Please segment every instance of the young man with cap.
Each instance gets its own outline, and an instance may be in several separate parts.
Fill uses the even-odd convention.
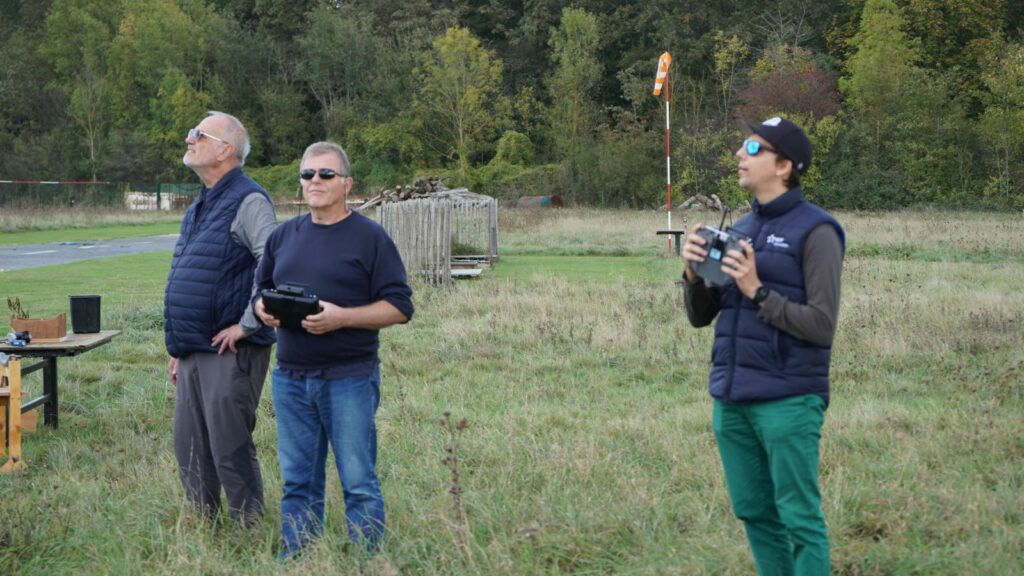
[[[758,125],[747,124],[750,134],[737,152],[739,184],[753,194],[753,211],[737,222],[733,229],[752,240],[740,242],[743,251],[731,250],[722,259],[722,270],[733,281],[716,288],[698,278],[692,266],[708,257],[704,239],[697,234],[702,224],[693,227],[683,248],[686,312],[693,327],[709,326],[717,315],[708,388],[714,400],[712,423],[734,512],[744,525],[759,574],[827,574],[830,569],[828,537],[818,485],[820,433],[829,399],[829,371],[831,347],[837,323],[845,235],[839,223],[828,213],[804,199],[799,180],[811,163],[812,147],[804,131],[790,120],[774,117]]]

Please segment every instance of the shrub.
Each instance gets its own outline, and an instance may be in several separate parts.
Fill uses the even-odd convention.
[[[246,168],[247,175],[263,187],[273,199],[293,200],[301,196],[298,175],[300,164],[300,158],[291,163],[284,165],[273,165],[255,168]]]
[[[510,130],[504,133],[498,142],[496,155],[492,162],[496,162],[517,165],[525,165],[532,164],[534,157],[534,150],[533,145],[529,138],[525,134]]]

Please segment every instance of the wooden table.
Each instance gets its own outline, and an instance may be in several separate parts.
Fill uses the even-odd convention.
[[[43,373],[43,395],[21,405],[21,413],[31,411],[40,405],[44,405],[44,423],[55,429],[58,427],[58,377],[57,362],[58,358],[78,355],[108,343],[122,332],[115,330],[88,334],[68,334],[64,341],[52,343],[32,343],[23,347],[12,346],[6,343],[0,344],[0,352],[25,358],[40,358],[40,361],[22,369],[20,374],[25,375],[41,369]]]

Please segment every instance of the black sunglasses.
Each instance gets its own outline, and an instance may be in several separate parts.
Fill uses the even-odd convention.
[[[321,168],[317,170],[311,169],[302,169],[299,173],[301,179],[308,180],[313,180],[314,175],[318,174],[322,180],[328,180],[332,179],[336,176],[339,176],[343,178],[347,176],[328,168]]]

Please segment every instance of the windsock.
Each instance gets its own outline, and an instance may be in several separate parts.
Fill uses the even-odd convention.
[[[653,92],[653,96],[660,96],[664,82],[667,77],[668,72],[671,61],[671,56],[668,52],[664,52],[660,57],[658,67],[655,84]]]

